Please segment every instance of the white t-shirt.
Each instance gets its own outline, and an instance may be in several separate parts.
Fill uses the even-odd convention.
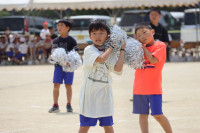
[[[14,49],[15,48],[13,43],[11,43],[7,46],[6,51],[7,52],[11,52],[10,48]]]
[[[4,43],[0,42],[0,49],[3,49],[7,47],[7,43]]]
[[[81,114],[87,117],[96,118],[103,117],[112,116],[114,112],[113,109],[113,97],[111,84],[112,80],[110,73],[110,72],[114,72],[114,67],[118,59],[116,55],[113,55],[108,58],[105,63],[101,63],[95,62],[96,58],[101,54],[103,53],[103,51],[99,51],[94,45],[88,45],[84,50],[83,61],[83,65],[84,73],[83,80],[81,85],[80,100],[80,114]],[[121,72],[119,73],[116,72],[114,73],[121,74]]]
[[[14,44],[14,48],[17,49],[18,49],[20,44],[19,43],[15,43],[17,44]]]
[[[41,47],[42,45],[42,41],[39,41],[35,43],[35,47],[38,48],[36,47]]]
[[[35,43],[34,43],[30,41],[27,42],[28,48],[34,48],[35,47]]]
[[[49,29],[42,29],[40,33],[41,40],[42,38],[44,40],[46,38],[46,34],[50,34],[50,33]]]
[[[19,45],[18,50],[21,54],[27,54],[28,47],[27,44],[24,43]]]

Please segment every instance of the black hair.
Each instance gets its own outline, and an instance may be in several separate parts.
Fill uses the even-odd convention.
[[[158,13],[161,14],[161,12],[159,8],[157,7],[153,8],[152,8],[149,13],[152,13],[150,12],[154,11]]]
[[[65,27],[69,27],[69,31],[70,31],[72,27],[72,23],[70,22],[66,19],[60,19],[57,24],[59,23],[63,23],[67,26]]]
[[[53,27],[48,27],[49,30],[53,29]]]
[[[143,28],[144,28],[152,30],[152,28],[150,24],[146,22],[140,22],[142,23],[138,23],[135,28],[135,35],[137,31],[137,30]]]
[[[110,34],[110,29],[108,25],[107,25],[105,20],[98,19],[93,21],[89,24],[89,34],[94,30],[98,30],[105,29],[107,32],[107,34]]]
[[[40,33],[36,32],[38,33],[35,33],[36,36],[40,36]]]

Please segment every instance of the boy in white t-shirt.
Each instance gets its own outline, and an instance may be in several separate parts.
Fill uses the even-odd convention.
[[[28,50],[28,46],[25,42],[25,38],[21,37],[20,40],[20,44],[18,48],[18,53],[17,51],[18,55],[17,53],[16,58],[14,58],[14,62],[18,63],[18,65],[21,61],[22,57],[26,57]]]
[[[6,49],[6,56],[10,58],[11,60],[14,56],[14,49],[15,47],[13,43],[9,43]]]
[[[90,45],[85,48],[83,58],[83,64],[84,74],[83,81],[81,86],[80,101],[80,126],[79,133],[87,133],[90,127],[91,126],[95,126],[99,119],[100,124],[104,129],[106,133],[114,133],[113,126],[112,128],[113,122],[113,100],[111,83],[112,83],[110,72],[114,72],[120,75],[123,67],[125,43],[121,48],[120,53],[118,58],[116,54],[111,54],[113,47],[111,46],[104,51],[100,47],[106,40],[110,34],[110,30],[105,21],[101,20],[94,20],[89,26],[89,34],[90,38],[93,42],[93,45]]]

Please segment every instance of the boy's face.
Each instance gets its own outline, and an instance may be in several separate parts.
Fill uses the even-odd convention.
[[[68,34],[69,28],[70,27],[65,27],[67,26],[63,23],[61,22],[57,24],[57,28],[58,32],[62,35],[63,34]]]
[[[143,44],[148,44],[146,45],[153,43],[154,41],[154,40],[153,36],[155,32],[153,31],[155,30],[151,30],[146,28],[141,28],[137,30],[136,35],[137,40],[138,40]]]
[[[7,42],[6,41],[6,40],[3,36],[1,39],[2,44],[3,43]]]
[[[149,15],[150,19],[151,22],[154,23],[158,23],[159,19],[161,18],[161,14],[160,14],[156,11],[151,11]]]
[[[98,29],[100,30],[95,30],[91,31],[90,36],[89,34],[90,38],[96,46],[101,46],[106,40],[108,36],[107,31],[104,29]]]
[[[46,38],[44,39],[48,40],[52,37],[50,35],[46,35]]]
[[[48,29],[48,24],[44,24],[43,27],[44,29]]]

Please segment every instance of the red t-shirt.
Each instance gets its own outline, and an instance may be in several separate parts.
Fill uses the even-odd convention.
[[[133,89],[133,94],[143,95],[162,94],[162,71],[166,58],[166,47],[165,43],[158,41],[156,41],[153,45],[149,46],[146,46],[150,53],[152,53],[153,56],[157,58],[159,62],[155,64],[151,64],[145,55],[144,69],[136,69],[135,73],[135,77]]]

